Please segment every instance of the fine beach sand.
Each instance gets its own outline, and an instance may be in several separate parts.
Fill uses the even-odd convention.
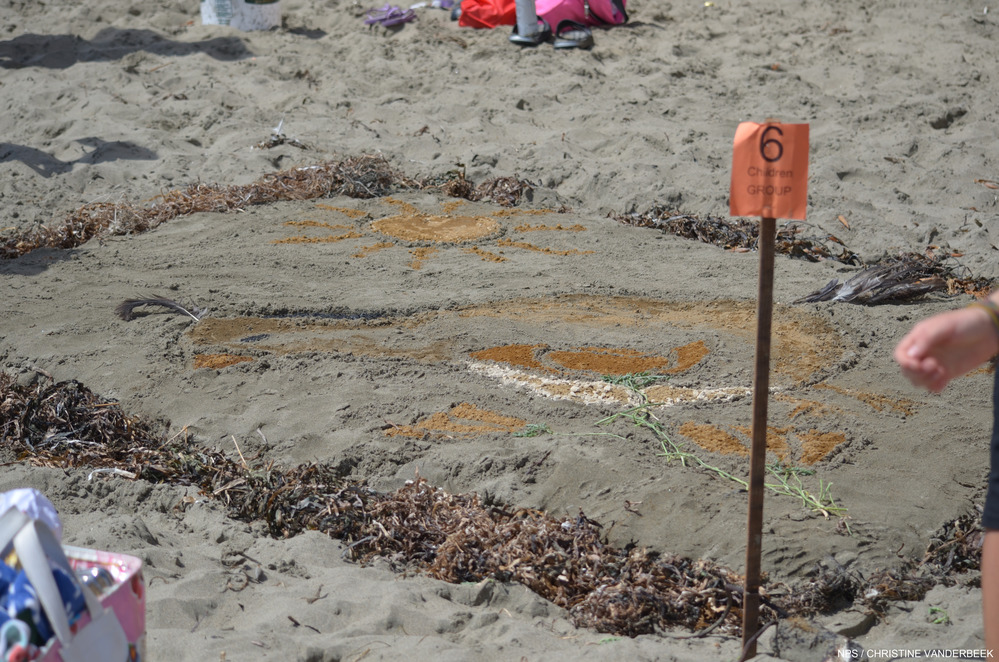
[[[0,367],[20,379],[74,380],[197,445],[286,465],[327,462],[385,492],[419,476],[448,491],[600,522],[610,542],[712,560],[742,572],[745,556],[746,493],[733,481],[663,459],[658,438],[625,422],[596,423],[634,403],[626,389],[601,381],[601,375],[650,371],[669,376],[648,394],[669,437],[736,476],[746,476],[758,257],[623,224],[614,217],[660,205],[694,215],[727,217],[732,138],[738,122],[772,117],[811,125],[807,237],[834,236],[867,262],[902,251],[953,254],[973,277],[999,278],[997,178],[999,28],[983,2],[632,1],[628,26],[596,31],[593,51],[523,50],[507,42],[509,31],[460,29],[444,10],[418,9],[418,20],[396,29],[364,26],[364,3],[282,0],[284,26],[264,33],[202,24],[196,2],[0,2],[0,237],[54,223],[90,202],[154,203],[158,195],[194,184],[248,185],[268,173],[354,156],[379,155],[405,176],[421,179],[461,169],[474,184],[506,175],[531,182],[534,190],[516,207],[457,200],[423,189],[367,199],[336,197],[181,216],[143,234],[104,237],[70,250],[41,249],[0,263]],[[735,660],[740,642],[732,636],[618,638],[573,626],[565,612],[518,585],[454,584],[345,560],[343,544],[315,531],[282,541],[226,517],[222,505],[192,489],[15,463],[4,466],[0,487],[37,486],[60,508],[67,543],[131,553],[145,562],[148,656],[154,660]],[[777,256],[770,424],[776,456],[812,471],[807,489],[827,488],[848,519],[814,514],[793,497],[766,497],[762,567],[772,580],[794,584],[836,565],[863,577],[921,555],[940,528],[982,505],[987,468],[992,374],[978,370],[935,396],[910,388],[890,360],[893,346],[917,319],[971,302],[969,295],[882,306],[791,303],[859,267]],[[984,646],[976,575],[969,572],[917,602],[900,602],[856,641],[865,648],[972,649]],[[146,307],[127,323],[113,314],[122,299],[158,294],[208,310],[200,321]],[[859,606],[817,620],[832,629],[860,624]],[[237,592],[230,560],[241,553],[253,580]],[[528,425],[545,425],[552,434],[515,436]],[[760,657],[774,656],[771,631],[761,639]],[[260,149],[278,125],[287,142]]]

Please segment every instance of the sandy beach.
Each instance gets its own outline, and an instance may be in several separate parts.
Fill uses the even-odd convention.
[[[463,29],[442,9],[416,8],[417,20],[391,28],[364,25],[365,3],[282,0],[283,26],[259,33],[203,23],[196,2],[0,2],[0,242],[58,225],[86,205],[163,206],[191,187],[253,187],[271,176],[364,157],[392,170],[395,183],[364,196],[339,194],[175,215],[142,233],[118,224],[74,248],[39,248],[0,261],[0,368],[24,387],[75,380],[173,439],[240,461],[286,467],[320,463],[385,495],[420,477],[431,487],[570,521],[581,515],[599,524],[608,545],[699,559],[744,572],[746,503],[748,465],[758,256],[628,223],[658,208],[694,218],[727,218],[733,135],[739,123],[774,118],[811,127],[807,217],[798,235],[855,261],[777,256],[769,427],[770,460],[819,505],[771,491],[766,499],[762,564],[770,586],[801,587],[831,571],[864,581],[918,560],[952,523],[981,508],[988,469],[992,373],[976,370],[936,396],[910,387],[890,357],[895,344],[918,319],[972,302],[972,295],[942,293],[881,305],[794,301],[900,252],[933,256],[965,278],[999,279],[998,30],[993,8],[971,2],[630,1],[628,25],[595,30],[592,51],[516,47],[507,29]],[[384,556],[358,564],[344,541],[316,531],[275,538],[263,522],[234,521],[222,500],[193,486],[39,465],[5,439],[0,490],[29,486],[42,490],[61,511],[67,544],[124,552],[143,559],[148,590],[147,653],[152,660],[736,660],[741,640],[727,627],[694,639],[684,627],[633,637],[578,626],[573,614],[514,581],[444,582]],[[984,646],[977,570],[955,572],[919,600],[893,600],[876,619],[863,599],[808,618],[817,626],[847,633],[860,649],[967,650]],[[787,624],[762,635],[760,659],[822,659],[787,642]],[[489,182],[520,182],[516,194],[455,197],[433,182]],[[197,312],[197,319],[154,306],[138,307],[127,321],[114,312],[123,300],[165,296]],[[652,428],[624,415],[646,403]]]

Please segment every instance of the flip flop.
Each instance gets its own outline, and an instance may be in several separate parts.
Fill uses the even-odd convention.
[[[366,12],[366,17],[364,21],[366,25],[380,24],[385,27],[390,27],[411,21],[416,18],[416,14],[412,9],[404,10],[400,7],[386,4],[383,8],[377,9],[371,9]]]
[[[590,28],[580,23],[570,20],[563,20],[557,25],[553,46],[557,49],[567,49],[571,48],[586,49],[593,48],[594,42]]]
[[[550,40],[551,36],[551,29],[548,23],[543,19],[538,17],[538,31],[531,35],[520,35],[518,29],[518,25],[514,23],[512,35],[508,38],[510,42],[521,46],[537,46]]]

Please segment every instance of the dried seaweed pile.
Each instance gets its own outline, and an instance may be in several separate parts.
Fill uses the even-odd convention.
[[[139,453],[146,444],[162,441],[151,430],[152,426],[125,415],[115,403],[104,402],[75,379],[44,386],[40,382],[32,387],[19,386],[10,374],[0,372],[0,438],[5,445],[22,446],[19,459],[34,457],[43,461],[58,454],[72,465],[88,463],[92,460],[105,459],[107,463],[94,466],[128,465],[132,467],[138,466],[138,462],[133,462],[129,450],[135,448]]]
[[[758,241],[759,225],[757,221],[742,219],[731,221],[718,217],[701,217],[669,210],[655,204],[650,210],[642,214],[619,215],[615,219],[624,224],[655,229],[684,238],[697,240],[731,250],[755,250]],[[859,256],[846,248],[836,237],[827,234],[821,238],[810,238],[802,235],[806,226],[794,222],[779,228],[776,237],[776,252],[812,261],[833,260],[847,264],[861,264]],[[831,249],[825,242],[837,245]]]
[[[255,205],[285,201],[314,199],[342,195],[355,198],[381,197],[399,189],[437,189],[450,196],[476,200],[492,199],[504,206],[515,205],[531,187],[528,182],[509,177],[497,177],[476,186],[465,178],[463,172],[453,172],[441,177],[417,181],[409,178],[392,168],[384,158],[377,156],[360,156],[267,174],[249,186],[197,184],[157,196],[150,205],[140,206],[127,201],[94,203],[82,206],[58,224],[0,236],[0,259],[12,259],[39,248],[70,249],[98,237],[142,233],[177,217],[199,212],[231,212]]]
[[[344,542],[351,557],[365,562],[376,556],[389,557],[399,569],[415,569],[449,582],[478,581],[485,578],[518,582],[568,610],[576,625],[630,637],[681,626],[702,635],[712,631],[736,633],[741,625],[742,577],[711,562],[653,553],[639,548],[617,549],[601,539],[600,525],[584,516],[559,519],[533,509],[511,511],[482,505],[476,495],[452,495],[419,479],[392,493],[381,494],[343,476],[329,465],[309,464],[287,469],[254,458],[234,460],[216,451],[192,449],[186,442],[161,436],[155,426],[123,413],[116,403],[105,402],[77,381],[21,386],[7,373],[0,372],[0,443],[18,460],[51,467],[81,467],[110,470],[124,477],[198,487],[202,493],[223,503],[234,520],[266,522],[270,535],[281,538],[316,529]],[[864,579],[839,568],[819,574],[815,579],[795,588],[768,586],[762,590],[764,622],[791,613],[805,616],[859,601],[875,613],[883,612],[890,601],[920,599],[933,585],[954,583],[953,574],[979,567],[981,532],[976,518],[970,515],[949,524],[931,544],[922,560],[906,562],[900,569]]]
[[[850,250],[835,236],[825,233],[818,237],[804,236],[806,225],[792,222],[778,229],[775,247],[777,253],[812,261],[830,260],[866,268],[844,284],[835,279],[821,289],[799,299],[795,303],[837,301],[870,304],[895,303],[914,299],[933,292],[962,293],[983,296],[991,290],[992,284],[988,279],[970,277],[962,267],[947,262],[951,256],[941,256],[931,251],[925,254],[907,253],[885,258],[871,265],[865,265],[857,254]],[[755,250],[758,240],[759,224],[756,220],[739,219],[732,221],[717,217],[699,217],[689,214],[678,213],[657,205],[643,214],[618,215],[617,220],[625,224],[653,228],[684,238],[694,239],[730,250]]]
[[[451,197],[464,197],[471,200],[491,200],[502,206],[515,206],[526,193],[534,189],[530,182],[512,177],[497,177],[485,181],[475,187],[471,195],[453,196]]]
[[[274,537],[289,537],[307,529],[320,530],[347,543],[354,557],[365,561],[375,556],[389,556],[401,567],[416,568],[448,582],[477,581],[486,578],[521,582],[543,597],[569,609],[579,625],[623,635],[634,635],[679,626],[699,628],[716,623],[727,632],[739,629],[740,577],[717,565],[675,557],[661,558],[645,551],[615,549],[600,541],[599,525],[581,515],[573,520],[558,520],[534,509],[511,512],[482,506],[476,495],[452,495],[419,479],[391,494],[380,494],[340,476],[333,467],[311,464],[285,470],[268,464],[232,460],[215,451],[194,450],[156,434],[153,426],[123,413],[115,403],[106,403],[77,381],[22,386],[6,373],[0,373],[0,438],[17,459],[42,466],[115,469],[145,480],[195,486],[225,504],[231,517],[243,521],[265,521]]]
[[[861,596],[865,604],[876,613],[883,613],[892,601],[901,600],[913,601],[922,599],[930,589],[937,585],[951,586],[957,584],[955,576],[980,568],[981,550],[984,534],[980,521],[980,513],[974,512],[962,516],[944,526],[928,547],[922,559],[918,561],[910,560],[894,571],[883,571],[867,579]]]
[[[417,187],[424,190],[435,189],[449,197],[466,199],[472,201],[490,200],[506,207],[517,205],[525,194],[533,190],[533,185],[528,181],[506,176],[496,177],[485,181],[477,185],[467,179],[463,168],[451,170],[441,175],[432,176],[419,180]]]
[[[951,586],[958,584],[960,576],[979,569],[984,532],[981,525],[979,512],[975,511],[961,516],[943,527],[930,543],[921,559],[904,559],[898,568],[879,571],[867,577],[863,577],[840,566],[819,568],[814,578],[779,600],[781,607],[792,613],[826,613],[853,604],[863,605],[869,614],[883,615],[894,601],[921,601],[928,591],[938,585]],[[972,584],[979,580],[973,575],[965,583]]]
[[[225,504],[231,516],[242,521],[266,521],[273,536],[288,537],[307,529],[325,529],[338,538],[352,532],[351,516],[342,517],[344,510],[364,513],[366,499],[375,493],[341,477],[333,468],[310,464],[289,470],[261,464],[253,467],[233,460],[216,451],[193,449],[182,441],[165,439],[151,423],[125,414],[115,402],[105,402],[86,387],[74,380],[45,385],[21,386],[9,374],[0,372],[0,438],[6,450],[13,451],[17,461],[28,461],[39,466],[116,469],[136,478],[181,485],[194,485]],[[325,518],[344,519],[339,525]]]
[[[384,159],[372,155],[268,174],[248,186],[195,184],[184,189],[171,191],[159,196],[148,206],[139,206],[125,201],[88,204],[70,214],[62,223],[4,237],[0,241],[0,258],[14,258],[38,248],[74,248],[97,236],[141,233],[179,216],[200,212],[225,212],[271,202],[309,199],[326,196],[343,195],[362,198],[383,195],[395,185],[408,182],[392,169]]]
[[[981,522],[981,514],[975,511],[964,515],[943,527],[928,547],[919,565],[929,569],[936,575],[948,575],[953,572],[965,572],[979,569],[984,532]]]
[[[578,626],[629,636],[652,633],[677,626],[700,630],[713,626],[729,632],[737,631],[741,620],[741,578],[723,567],[707,562],[675,557],[660,557],[643,549],[621,550],[601,542],[599,525],[582,515],[560,520],[534,509],[511,511],[481,506],[476,495],[453,495],[418,480],[371,505],[368,512],[373,524],[364,530],[372,540],[358,540],[361,556],[386,555],[404,563],[416,561],[432,577],[455,583],[491,578],[521,583],[539,595],[568,610]]]

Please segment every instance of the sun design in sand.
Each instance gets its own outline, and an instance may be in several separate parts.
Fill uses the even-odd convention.
[[[426,212],[409,203],[391,198],[385,198],[381,201],[395,212],[371,221],[369,212],[319,203],[315,207],[324,214],[345,216],[348,223],[309,219],[284,222],[285,226],[313,231],[274,240],[273,244],[326,244],[374,236],[381,239],[370,245],[362,245],[351,257],[364,258],[376,252],[397,247],[399,242],[428,244],[424,246],[408,247],[411,268],[419,269],[444,245],[462,246],[465,252],[486,261],[500,263],[506,261],[505,250],[512,249],[531,251],[561,257],[592,254],[590,250],[566,249],[539,246],[527,241],[516,240],[505,236],[508,232],[521,234],[537,232],[583,232],[586,228],[580,224],[566,225],[532,224],[524,222],[508,228],[501,221],[506,219],[557,214],[555,210],[497,210],[487,214],[461,213],[466,201],[450,201],[442,204],[438,213]],[[478,244],[488,244],[491,251]],[[321,235],[315,231],[327,232]]]

